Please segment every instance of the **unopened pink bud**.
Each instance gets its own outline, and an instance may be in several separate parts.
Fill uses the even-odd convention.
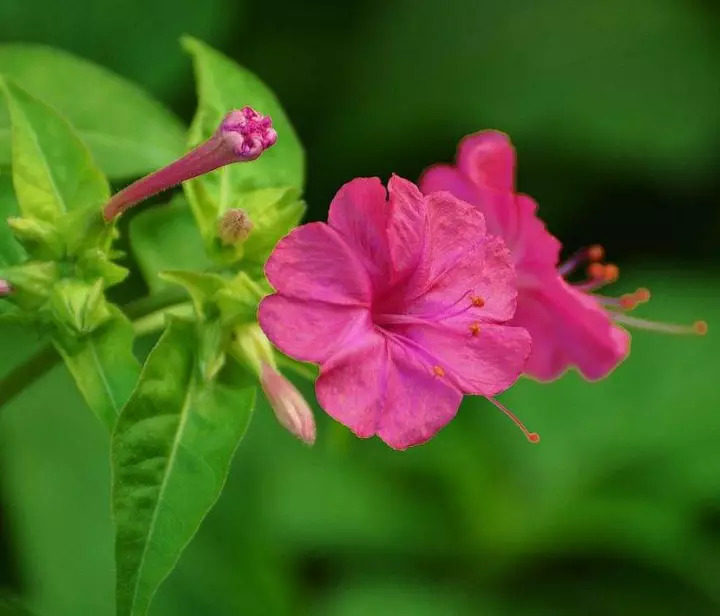
[[[272,122],[270,116],[264,116],[247,105],[244,109],[232,111],[226,115],[217,132],[216,137],[220,136],[233,144],[235,155],[241,160],[249,161],[257,158],[268,148],[275,144],[277,140],[277,133],[272,127]]]
[[[246,240],[253,228],[253,224],[245,211],[239,208],[233,208],[225,212],[218,222],[218,235],[221,241],[225,245],[232,245]]]
[[[12,287],[8,281],[0,278],[0,298],[10,295],[13,291]]]
[[[268,364],[263,362],[261,368],[260,380],[261,386],[280,424],[290,432],[310,446],[315,442],[316,434],[316,428],[313,414],[300,392],[281,374]]]
[[[129,208],[146,199],[183,182],[192,179],[229,164],[254,160],[277,141],[277,133],[272,127],[272,122],[270,116],[264,116],[250,107],[228,112],[213,136],[176,161],[163,168],[144,177],[117,193],[109,200],[104,209],[104,218],[110,221]]]

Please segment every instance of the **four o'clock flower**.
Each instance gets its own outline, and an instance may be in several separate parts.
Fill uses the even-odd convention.
[[[570,366],[576,366],[587,379],[598,379],[607,375],[629,353],[629,335],[616,323],[674,333],[705,333],[706,325],[701,321],[690,327],[654,323],[628,316],[625,312],[650,298],[646,288],[615,299],[591,293],[618,277],[617,266],[602,264],[603,252],[599,246],[592,246],[578,252],[564,263],[559,264],[560,242],[548,232],[536,213],[537,205],[529,196],[514,193],[515,153],[507,135],[496,131],[485,131],[467,137],[460,142],[455,166],[435,165],[423,174],[420,185],[425,194],[431,195],[438,191],[449,191],[457,197],[473,204],[485,215],[489,233],[502,237],[510,250],[518,276],[518,307],[511,324],[527,328],[533,338],[533,349],[526,369],[527,373],[541,380],[555,379]],[[565,278],[578,267],[589,262],[587,281],[570,284]]]
[[[104,218],[109,221],[134,205],[158,193],[183,182],[235,162],[246,162],[254,160],[277,141],[277,134],[272,127],[271,117],[262,115],[250,107],[245,107],[240,110],[231,111],[224,118],[214,136],[198,146],[177,161],[137,181],[113,196],[104,208]]]
[[[377,435],[393,448],[402,449],[425,442],[453,418],[464,393],[487,396],[514,419],[533,442],[539,440],[492,398],[513,384],[524,367],[531,345],[527,330],[506,324],[514,315],[517,295],[515,271],[503,240],[486,235],[484,218],[478,209],[445,192],[424,197],[415,185],[394,175],[388,186],[389,197],[378,178],[357,178],[342,187],[330,205],[328,223],[311,223],[296,228],[280,241],[266,263],[265,272],[276,293],[263,299],[259,309],[259,323],[269,338],[281,351],[296,359],[321,365],[316,387],[318,402],[329,414],[361,437]]]

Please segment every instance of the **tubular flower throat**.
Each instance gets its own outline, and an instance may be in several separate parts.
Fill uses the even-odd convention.
[[[690,326],[657,323],[632,317],[626,313],[650,299],[650,293],[645,287],[616,298],[599,295],[594,292],[618,278],[619,270],[615,265],[602,263],[605,255],[602,247],[595,245],[580,250],[563,263],[558,262],[562,243],[548,232],[537,213],[537,205],[531,197],[515,192],[515,151],[508,137],[498,131],[483,131],[464,138],[459,146],[455,165],[436,165],[425,171],[420,182],[421,190],[428,196],[444,190],[474,205],[485,215],[489,233],[502,237],[510,250],[518,277],[518,306],[512,324],[527,328],[533,338],[533,349],[525,371],[539,380],[552,380],[575,365],[586,378],[593,380],[606,377],[629,353],[629,335],[619,324],[670,333],[705,333],[707,326],[702,320]],[[587,265],[587,278],[576,284],[566,280],[577,268]]]
[[[530,337],[525,329],[506,325],[516,311],[516,275],[504,241],[486,235],[484,218],[478,209],[446,193],[424,197],[413,183],[393,175],[387,193],[378,178],[358,178],[344,185],[331,202],[328,223],[310,223],[297,228],[279,242],[266,264],[265,274],[277,293],[262,299],[258,321],[270,340],[283,352],[298,360],[321,365],[316,387],[317,399],[326,412],[362,437],[377,435],[393,448],[402,449],[427,441],[454,417],[464,393],[486,396],[518,423],[531,441],[539,440],[493,397],[511,386],[521,373],[530,351]]]

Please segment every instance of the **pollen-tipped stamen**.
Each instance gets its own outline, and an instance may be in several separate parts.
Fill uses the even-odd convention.
[[[613,264],[591,263],[587,269],[588,280],[573,284],[574,288],[581,291],[588,292],[596,290],[606,285],[616,281],[619,277],[619,268]]]
[[[691,325],[683,325],[668,323],[656,322],[629,316],[622,313],[615,313],[611,316],[617,322],[630,327],[671,334],[686,335],[705,335],[708,330],[707,322],[701,320],[696,322]]]
[[[540,440],[540,436],[535,432],[530,432],[516,415],[493,397],[488,397],[487,399],[507,416],[521,430],[530,443],[538,443]]]
[[[607,308],[617,309],[625,311],[631,311],[641,304],[650,300],[650,293],[648,289],[644,288],[640,288],[633,292],[625,294],[619,297],[612,297],[600,295],[593,295],[594,298]]]
[[[601,245],[595,244],[579,250],[558,267],[558,272],[564,277],[570,274],[583,264],[589,262],[591,263],[601,261],[604,257],[605,253],[604,249]]]

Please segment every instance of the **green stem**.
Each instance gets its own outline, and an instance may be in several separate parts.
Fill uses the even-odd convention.
[[[43,376],[55,365],[60,358],[58,353],[52,345],[48,345],[42,348],[27,360],[14,368],[7,376],[0,380],[0,407],[9,402],[29,385]]]

